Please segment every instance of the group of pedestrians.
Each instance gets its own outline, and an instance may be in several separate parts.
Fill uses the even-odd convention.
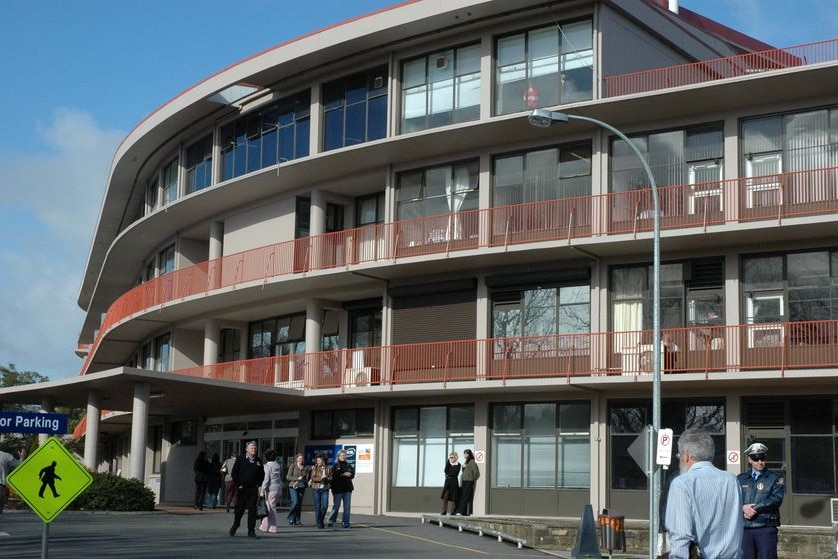
[[[217,453],[213,454],[211,460],[207,460],[207,453],[204,451],[200,451],[193,465],[195,489],[193,508],[203,511],[204,506],[214,509],[217,508],[218,500],[218,496],[224,480],[224,468]],[[228,508],[229,506],[229,496],[228,498]]]
[[[340,516],[342,528],[350,528],[351,498],[354,487],[355,467],[347,461],[346,450],[339,450],[335,463],[330,466],[324,454],[317,454],[313,467],[307,468],[303,454],[297,454],[293,463],[283,472],[281,465],[276,461],[277,453],[272,449],[266,451],[264,464],[258,456],[256,442],[248,442],[244,455],[234,461],[230,471],[231,483],[237,494],[232,525],[229,530],[229,536],[235,536],[246,510],[247,514],[247,536],[256,538],[257,504],[260,497],[264,498],[266,513],[259,526],[260,532],[277,533],[277,503],[287,481],[291,502],[287,520],[289,526],[301,526],[301,512],[306,489],[311,488],[316,526],[321,529],[334,526]],[[327,514],[330,491],[333,502],[332,514]]]
[[[737,476],[717,468],[711,463],[716,449],[709,433],[696,430],[686,430],[678,440],[679,475],[672,480],[668,493],[665,514],[665,527],[669,535],[670,549],[668,559],[777,559],[778,527],[780,523],[779,511],[785,492],[784,475],[766,469],[765,462],[768,447],[757,441],[745,450],[750,469]]]
[[[460,465],[458,454],[452,451],[449,456],[444,468],[444,482],[441,497],[443,505],[441,515],[452,514],[463,516],[469,516],[473,514],[473,502],[475,491],[475,485],[480,476],[480,471],[471,450],[467,448],[464,452],[465,463]]]

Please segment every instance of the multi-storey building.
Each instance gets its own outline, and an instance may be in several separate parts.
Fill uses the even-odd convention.
[[[578,121],[544,130],[527,124],[530,109],[547,108],[603,120],[625,132],[645,156],[659,186],[661,235],[662,425],[676,431],[698,426],[714,433],[718,466],[737,473],[744,468],[740,452],[754,438],[769,445],[769,467],[785,469],[789,486],[782,513],[785,524],[822,525],[829,522],[828,498],[836,494],[838,454],[838,242],[835,233],[838,200],[838,41],[777,49],[664,0],[413,0],[282,44],[213,75],[152,113],[125,138],[114,159],[79,298],[87,313],[78,348],[86,357],[81,377],[38,392],[52,401],[88,402],[87,462],[148,481],[164,502],[190,502],[191,461],[201,448],[227,455],[251,438],[285,456],[335,445],[356,445],[358,470],[355,510],[372,513],[437,512],[444,460],[450,450],[476,449],[482,471],[475,507],[481,514],[577,516],[585,503],[622,509],[631,518],[647,518],[647,479],[626,450],[651,419],[651,282],[653,205],[649,181],[636,155],[608,130]]]

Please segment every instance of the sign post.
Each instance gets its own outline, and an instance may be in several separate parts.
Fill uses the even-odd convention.
[[[7,483],[17,494],[44,522],[42,541],[42,559],[47,559],[48,525],[92,483],[93,477],[64,446],[57,438],[53,436],[26,458],[7,478]]]

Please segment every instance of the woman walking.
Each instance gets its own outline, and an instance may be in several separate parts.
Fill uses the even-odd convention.
[[[286,479],[289,485],[290,501],[290,509],[287,518],[289,525],[296,526],[301,526],[301,508],[307,484],[308,476],[308,471],[304,462],[304,456],[301,454],[297,454],[294,461],[287,470]]]
[[[331,473],[326,463],[325,455],[319,453],[315,460],[315,464],[310,471],[309,480],[309,485],[313,490],[314,512],[316,525],[320,530],[325,528],[324,522],[328,507],[328,498],[331,479]]]
[[[281,494],[283,488],[282,479],[282,470],[280,464],[276,463],[277,454],[274,449],[267,449],[265,456],[265,462],[264,467],[265,475],[261,487],[265,500],[266,507],[268,514],[262,520],[259,528],[261,532],[277,533],[277,525],[276,504]]]

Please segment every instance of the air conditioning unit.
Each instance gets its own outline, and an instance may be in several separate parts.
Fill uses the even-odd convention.
[[[372,367],[362,367],[360,368],[349,368],[345,370],[343,383],[344,387],[348,387],[352,388],[360,386],[369,386],[372,373]]]

